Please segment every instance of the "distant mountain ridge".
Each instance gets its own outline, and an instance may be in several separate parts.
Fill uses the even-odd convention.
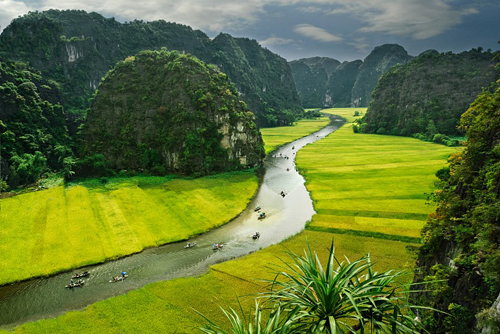
[[[325,57],[316,57],[300,59],[290,62],[298,93],[304,107],[367,107],[371,100],[371,94],[377,83],[379,78],[393,66],[397,64],[404,64],[413,58],[406,51],[402,46],[395,44],[385,44],[375,48],[363,61],[359,60],[340,62],[334,59]]]
[[[212,40],[204,33],[186,26],[161,20],[152,22],[134,21],[122,24],[111,18],[106,18],[97,13],[90,13],[80,10],[49,10],[44,12],[32,12],[14,20],[4,30],[0,36],[0,55],[4,58],[28,63],[33,67],[41,71],[44,76],[59,83],[64,96],[64,105],[71,111],[81,112],[88,107],[88,100],[98,86],[103,76],[118,62],[142,50],[158,50],[164,47],[168,49],[192,54],[207,63],[215,64],[223,71],[227,73],[251,111],[255,113],[258,124],[262,126],[284,125],[289,123],[293,116],[302,113],[300,103],[290,69],[285,59],[260,46],[256,41],[244,38],[234,38],[226,34],[221,34]]]

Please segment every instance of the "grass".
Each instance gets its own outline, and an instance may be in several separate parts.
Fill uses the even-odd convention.
[[[141,251],[145,248],[185,239],[223,224],[239,214],[245,207],[257,189],[257,179],[254,173],[241,172],[224,174],[196,179],[181,179],[145,177],[123,178],[112,178],[103,183],[96,179],[72,184],[68,187],[60,186],[42,191],[23,194],[1,200],[0,225],[0,285],[37,276],[49,275],[61,271],[103,261]]]
[[[292,126],[277,127],[260,129],[265,145],[265,150],[266,154],[276,149],[277,147],[308,135],[319,130],[330,123],[329,117],[321,117],[316,119],[304,119],[297,122]]]
[[[332,231],[346,230],[360,234],[377,236],[386,239],[391,235],[402,240],[417,240],[428,214],[436,208],[426,198],[434,190],[435,172],[446,165],[446,160],[456,149],[411,138],[353,133],[350,121],[355,120],[354,111],[365,112],[364,108],[351,108],[347,109],[330,109],[323,112],[340,115],[348,121],[343,127],[324,139],[306,147],[297,155],[297,165],[305,176],[307,189],[311,192],[317,214],[313,218],[309,226],[317,230]]]

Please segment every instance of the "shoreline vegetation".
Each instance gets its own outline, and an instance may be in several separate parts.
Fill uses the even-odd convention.
[[[212,266],[208,273],[197,277],[183,278],[149,284],[143,288],[95,303],[82,310],[69,312],[54,318],[23,324],[14,329],[14,333],[52,333],[73,332],[84,328],[91,332],[151,332],[174,333],[194,332],[206,322],[196,311],[200,312],[216,323],[228,325],[227,319],[219,307],[239,309],[239,303],[245,311],[254,305],[254,293],[265,291],[266,287],[259,279],[272,279],[272,270],[267,268],[281,263],[279,258],[286,258],[285,249],[301,254],[307,243],[318,253],[320,259],[326,259],[329,245],[333,240],[337,257],[341,262],[344,255],[351,259],[359,258],[369,252],[376,270],[401,269],[412,270],[415,260],[414,255],[407,250],[419,244],[377,238],[375,233],[371,237],[316,231],[312,230],[314,226],[328,229],[357,230],[368,233],[384,231],[387,235],[418,238],[425,214],[431,212],[434,206],[425,204],[427,196],[421,192],[431,192],[436,171],[446,163],[447,154],[457,150],[409,138],[360,134],[354,134],[351,128],[354,110],[365,112],[365,108],[329,109],[328,112],[348,119],[342,128],[325,138],[302,149],[297,155],[297,166],[306,179],[306,186],[311,194],[317,213],[303,232],[278,244],[243,257]],[[406,159],[412,158],[422,147],[427,149],[414,165]],[[440,152],[433,155],[435,162],[418,167],[432,151]],[[384,161],[384,157],[391,151],[395,153],[396,161]],[[279,136],[263,135],[266,146]],[[286,127],[284,131],[291,132],[298,128]],[[401,140],[409,140],[403,145],[396,145]],[[373,152],[378,147],[390,150]],[[392,208],[384,214],[384,205]],[[386,213],[391,211],[395,217]]]

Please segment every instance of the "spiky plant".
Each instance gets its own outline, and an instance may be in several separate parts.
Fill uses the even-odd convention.
[[[405,272],[391,270],[381,273],[374,272],[369,254],[351,263],[347,258],[342,263],[336,260],[333,242],[324,268],[316,253],[312,252],[308,244],[303,256],[287,251],[291,261],[283,261],[284,265],[278,267],[274,280],[268,281],[271,291],[260,294],[259,298],[264,298],[271,310],[269,318],[264,317],[257,301],[253,321],[242,319],[232,308],[229,312],[222,309],[231,324],[231,331],[225,331],[203,316],[210,323],[200,330],[208,334],[285,334],[304,333],[318,334],[391,333],[417,334],[426,330],[414,318],[412,309],[425,308],[408,303],[409,292],[413,292],[397,281]]]
[[[271,285],[271,291],[265,294],[269,302],[279,303],[284,311],[294,310],[293,329],[305,333],[378,333],[419,333],[420,324],[413,320],[411,309],[419,307],[407,303],[408,290],[397,281],[405,272],[392,270],[381,273],[373,272],[370,256],[366,255],[357,261],[351,262],[347,259],[343,262],[336,261],[333,242],[329,250],[329,255],[324,268],[315,252],[313,253],[308,245],[303,257],[291,252],[287,252],[291,261],[283,261],[284,265],[280,267],[274,280],[268,281]]]
[[[240,317],[234,309],[230,308],[230,311],[221,308],[223,312],[228,319],[231,327],[230,331],[226,331],[206,317],[201,314],[209,323],[202,328],[200,328],[201,331],[208,334],[284,334],[299,333],[292,329],[293,325],[293,320],[295,317],[298,309],[284,314],[283,311],[279,305],[273,308],[270,312],[269,317],[263,316],[263,311],[259,304],[258,299],[255,302],[255,312],[246,319],[244,317]],[[240,310],[244,316],[244,313],[240,304]],[[250,318],[253,314],[253,319]]]

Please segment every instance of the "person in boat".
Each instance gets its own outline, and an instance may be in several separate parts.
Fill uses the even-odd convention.
[[[122,270],[121,274],[123,278],[124,278],[127,273],[123,271]]]

